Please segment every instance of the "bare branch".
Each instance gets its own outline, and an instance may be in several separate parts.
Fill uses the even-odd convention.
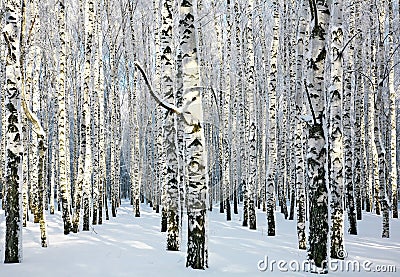
[[[36,115],[36,114],[32,112],[27,104],[25,93],[24,85],[22,83],[21,94],[21,102],[23,110],[26,116],[33,126],[33,130],[37,135],[43,139],[47,138],[46,137],[46,134],[44,130],[41,125],[40,121]]]
[[[351,37],[346,43],[341,50],[339,56],[342,56],[344,51],[354,38],[361,33],[363,32],[359,31]]]
[[[308,89],[306,80],[304,80],[304,85],[306,92],[309,104],[313,119],[315,126],[317,123],[317,122],[314,110],[312,104],[310,95]]]
[[[139,63],[135,61],[134,63],[135,65],[141,73],[149,90],[150,93],[160,106],[179,115],[182,114],[182,111],[174,105],[167,102],[163,99],[157,94],[156,94],[151,85],[143,69]]]

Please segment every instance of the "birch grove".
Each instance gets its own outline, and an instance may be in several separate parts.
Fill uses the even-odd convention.
[[[346,232],[355,237],[363,231],[360,222],[369,213],[382,220],[381,230],[372,231],[388,240],[393,232],[391,223],[398,218],[400,157],[399,152],[400,21],[398,1],[303,0],[297,1],[223,0],[130,0],[112,1],[81,0],[19,1],[0,1],[2,34],[0,49],[0,117],[0,204],[5,213],[5,263],[22,263],[22,233],[30,222],[40,230],[40,246],[52,247],[47,233],[48,221],[61,218],[64,234],[94,231],[116,219],[121,206],[130,205],[132,224],[139,224],[149,212],[154,212],[165,235],[165,250],[186,252],[186,268],[205,270],[210,266],[208,239],[213,237],[208,219],[210,213],[223,213],[224,224],[233,225],[237,219],[242,227],[266,234],[261,239],[271,240],[280,235],[280,222],[286,220],[293,225],[299,251],[312,265],[310,272],[328,273],[327,259],[346,259]]]

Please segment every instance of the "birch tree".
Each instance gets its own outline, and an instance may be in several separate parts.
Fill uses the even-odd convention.
[[[86,0],[85,7],[85,65],[84,70],[83,113],[82,117],[84,121],[84,125],[82,129],[84,128],[84,133],[86,144],[85,149],[83,187],[83,208],[84,212],[83,217],[83,231],[89,231],[90,209],[90,189],[92,170],[91,141],[91,130],[90,99],[91,90],[90,86],[91,72],[92,74],[91,65],[92,53],[93,39],[94,13],[95,1],[91,0]]]
[[[398,116],[396,112],[396,100],[395,79],[395,75],[394,56],[395,52],[396,44],[400,43],[399,38],[395,39],[396,30],[394,24],[394,9],[393,0],[387,1],[388,19],[388,25],[389,32],[388,34],[389,52],[390,57],[387,65],[389,73],[388,74],[389,102],[390,110],[389,114],[390,120],[390,146],[389,144],[390,154],[389,158],[390,164],[389,182],[391,185],[390,189],[392,195],[390,200],[392,205],[392,214],[393,218],[398,218],[398,196],[397,198],[398,190],[397,170],[396,151],[399,148],[396,144],[396,133],[397,129],[396,122],[396,116]]]
[[[304,112],[304,86],[303,88],[304,70],[305,65],[304,58],[306,41],[307,27],[306,17],[308,9],[307,0],[302,0],[300,5],[299,14],[299,23],[297,35],[297,48],[296,81],[296,109],[297,113],[295,135],[295,145],[294,143],[295,151],[296,177],[297,213],[297,230],[299,249],[306,249],[305,217],[305,187],[304,168],[303,145],[303,141],[302,139],[304,123],[301,117]]]
[[[366,179],[367,161],[364,155],[365,151],[365,141],[364,98],[364,93],[362,81],[362,75],[356,71],[355,74],[356,86],[354,98],[355,120],[354,128],[355,134],[360,134],[359,136],[355,136],[354,145],[354,170],[355,174],[354,183],[356,214],[357,221],[362,219],[362,206],[364,206],[366,196],[362,191],[366,192]],[[359,34],[355,39],[355,56],[354,69],[360,68],[362,61],[362,49],[360,45],[362,40],[361,31],[361,26],[357,26],[356,30]],[[355,14],[352,18],[353,21],[361,16],[360,12],[361,6],[358,0],[353,10]],[[349,230],[350,235],[355,232],[354,228]],[[351,70],[349,66],[347,70]],[[352,215],[350,211],[349,216]]]
[[[101,16],[100,3],[98,6],[98,14],[96,22],[98,33],[98,59],[98,79],[99,87],[98,94],[99,116],[99,177],[99,190],[98,207],[99,211],[98,224],[102,224],[103,220],[103,203],[107,201],[105,196],[106,186],[106,140],[105,129],[106,129],[104,101],[104,80],[103,57],[103,35],[101,23]]]
[[[59,157],[59,181],[63,216],[64,228],[64,234],[68,235],[72,227],[71,224],[70,213],[68,203],[69,205],[68,187],[69,185],[67,181],[67,171],[66,156],[66,149],[68,146],[66,143],[66,130],[65,126],[66,122],[66,105],[65,101],[66,93],[66,44],[67,44],[66,37],[66,30],[65,7],[65,0],[59,0],[59,11],[58,15],[59,30],[60,42],[59,65],[58,88],[58,104],[59,108],[58,113],[58,121]]]
[[[247,4],[247,8],[246,10],[248,15],[246,27],[246,51],[247,54],[246,59],[247,63],[246,68],[246,94],[249,116],[249,123],[247,131],[248,135],[247,140],[249,151],[248,155],[249,161],[249,172],[247,184],[248,186],[247,190],[248,196],[248,205],[249,227],[251,229],[256,229],[255,195],[256,178],[257,174],[256,139],[256,127],[255,101],[254,68],[254,59],[253,36],[253,15],[254,1],[249,0]]]
[[[346,192],[346,203],[349,222],[349,234],[357,234],[357,226],[355,210],[354,193],[354,186],[357,186],[356,180],[353,176],[359,174],[354,170],[352,165],[356,163],[355,150],[358,145],[352,146],[352,123],[353,117],[351,113],[354,85],[353,86],[354,80],[354,43],[353,41],[355,33],[354,31],[355,27],[355,11],[358,1],[354,1],[356,2],[348,8],[349,10],[346,17],[348,18],[348,35],[343,37],[349,42],[346,49],[340,51],[344,52],[343,57],[343,63],[342,65],[345,69],[343,79],[343,93],[342,97],[343,115],[342,119],[343,125],[343,147],[344,173],[343,171],[344,188]],[[337,11],[336,7],[341,5],[343,9],[343,4],[336,5],[334,1],[332,5],[333,12]],[[343,21],[342,16],[334,22]],[[345,47],[343,42],[339,45],[341,48]],[[330,181],[335,183],[335,178]],[[340,29],[344,29],[342,25]],[[331,41],[334,41],[332,37]]]
[[[98,211],[99,197],[103,197],[99,193],[99,188],[101,175],[100,171],[99,158],[99,148],[95,146],[99,144],[100,138],[99,109],[100,80],[99,76],[100,71],[99,69],[100,65],[99,60],[100,60],[99,55],[99,41],[98,37],[99,27],[97,16],[100,9],[99,4],[93,6],[94,12],[94,19],[92,25],[94,31],[93,34],[93,49],[94,53],[93,74],[93,89],[91,105],[92,117],[93,124],[92,133],[92,155],[93,159],[92,163],[93,169],[93,178],[92,209],[93,213],[92,220],[92,224],[96,225],[98,221]]]
[[[136,62],[135,64],[143,76],[151,94],[162,107],[179,115],[184,124],[184,139],[186,147],[186,160],[187,180],[188,184],[186,194],[187,199],[188,227],[188,241],[186,261],[186,266],[195,269],[205,269],[208,265],[208,252],[206,236],[206,224],[207,220],[206,213],[207,194],[208,190],[206,177],[207,168],[205,152],[205,140],[203,127],[203,111],[201,89],[201,84],[197,52],[197,36],[194,23],[196,19],[196,15],[193,11],[193,5],[192,1],[182,0],[180,7],[180,19],[179,24],[180,42],[182,54],[182,68],[183,94],[182,107],[178,108],[173,104],[165,101],[159,97],[157,93],[153,90],[142,67]]]
[[[20,18],[21,6],[19,1],[7,1],[6,7],[5,26],[3,30],[3,35],[5,39],[7,49],[6,64],[6,109],[5,113],[7,120],[6,147],[6,170],[5,174],[6,196],[5,194],[6,202],[5,209],[6,219],[5,242],[5,263],[18,263],[22,262],[22,227],[21,202],[20,196],[22,185],[22,155],[23,151],[22,138],[21,94],[21,83],[19,59],[20,51],[19,39],[20,29]]]
[[[330,128],[329,132],[331,143],[329,151],[330,153],[330,181],[331,209],[331,241],[330,254],[331,258],[337,258],[341,259],[345,258],[341,254],[343,250],[343,170],[343,129],[342,125],[343,87],[343,62],[341,53],[343,46],[343,29],[342,25],[343,19],[343,0],[333,0],[331,10],[331,17],[330,38],[331,36],[330,50],[331,76],[329,88],[330,114]],[[350,99],[345,100],[350,101]]]
[[[275,183],[277,160],[277,144],[276,139],[277,135],[276,126],[276,104],[277,82],[278,54],[279,40],[279,26],[280,22],[279,11],[279,1],[272,1],[273,13],[273,36],[270,55],[270,71],[268,76],[269,98],[269,130],[268,143],[269,147],[268,156],[268,166],[267,189],[267,210],[268,232],[268,236],[275,236],[275,219],[274,210],[275,206],[274,199]]]
[[[327,266],[325,262],[327,257],[328,221],[328,192],[325,177],[325,165],[327,152],[326,145],[325,118],[324,76],[325,72],[325,62],[327,54],[326,45],[326,36],[329,26],[329,17],[330,11],[327,1],[323,0],[311,0],[310,5],[311,18],[310,27],[310,40],[309,45],[310,57],[307,63],[307,75],[306,90],[312,117],[308,127],[308,139],[307,160],[309,184],[310,202],[310,218],[308,255],[310,260],[316,265],[315,271],[327,272]]]
[[[375,104],[374,131],[375,141],[378,157],[378,197],[380,206],[382,210],[383,223],[382,234],[383,238],[389,238],[389,205],[387,197],[386,180],[386,163],[384,142],[382,136],[383,125],[381,120],[383,103],[384,84],[387,81],[385,75],[386,70],[384,56],[384,39],[385,35],[384,26],[385,16],[384,1],[378,1],[378,18],[379,20],[378,37],[377,64],[378,79],[377,80],[376,92],[374,106]]]
[[[33,67],[27,67],[27,74],[32,74],[32,81],[31,85],[32,93],[32,111],[28,108],[28,104],[23,98],[22,106],[27,118],[32,124],[34,127],[34,134],[32,140],[32,148],[30,153],[33,154],[32,160],[32,171],[31,186],[36,188],[37,191],[35,208],[34,213],[34,222],[40,223],[41,237],[41,241],[42,247],[47,247],[47,237],[44,206],[45,196],[45,191],[44,164],[46,148],[45,141],[45,134],[36,114],[40,111],[39,94],[39,82],[41,62],[41,50],[39,46],[40,23],[38,2],[35,0],[30,2],[33,11],[32,16],[30,32],[32,49],[29,49],[29,62]],[[22,94],[24,99],[26,94],[24,85],[22,85]]]
[[[140,156],[139,128],[138,111],[138,99],[137,94],[138,74],[136,70],[134,73],[134,81],[133,79],[134,90],[132,95],[131,102],[132,124],[135,123],[133,128],[134,132],[132,132],[133,136],[133,146],[131,160],[131,176],[133,177],[131,180],[133,188],[133,196],[132,194],[135,216],[136,217],[140,217],[140,174],[139,170]],[[136,61],[137,57],[135,46],[136,46],[136,40],[135,35],[133,14],[134,12],[131,1],[130,3],[129,1],[128,6],[130,18],[131,37],[131,41],[134,50],[133,57],[134,61]]]
[[[166,173],[166,195],[165,208],[167,216],[167,250],[171,250],[175,251],[179,250],[180,245],[179,224],[179,202],[178,179],[177,141],[175,124],[176,116],[172,111],[168,110],[167,109],[164,121],[163,139],[164,141],[164,150],[166,153],[166,164],[167,168]],[[163,0],[163,3],[161,11],[162,25],[161,30],[161,59],[163,62],[162,87],[166,101],[170,103],[174,103],[173,79],[173,60],[172,53],[173,23],[172,0]]]
[[[188,240],[186,266],[196,269],[205,269],[208,265],[208,251],[206,239],[206,223],[207,219],[206,215],[207,185],[206,175],[207,169],[205,153],[205,143],[203,125],[202,97],[200,88],[201,84],[197,52],[197,39],[194,24],[196,18],[193,9],[193,2],[190,0],[182,0],[180,8],[180,35],[181,43],[183,75],[183,115],[185,123],[185,128],[184,139],[186,143],[187,152],[188,188],[187,194],[188,202]]]

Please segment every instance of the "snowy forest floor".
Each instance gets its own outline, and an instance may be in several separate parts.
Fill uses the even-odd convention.
[[[149,206],[142,205],[141,218],[134,218],[129,202],[123,202],[116,217],[104,222],[102,226],[91,226],[91,231],[67,235],[63,235],[61,214],[47,215],[47,225],[49,244],[48,248],[41,248],[39,225],[29,222],[23,232],[24,258],[22,264],[4,264],[4,234],[5,230],[4,211],[0,211],[0,277],[71,276],[161,276],[273,276],[278,275],[299,276],[312,275],[303,271],[293,272],[294,267],[306,260],[306,251],[297,250],[296,221],[286,221],[280,213],[276,213],[276,237],[267,237],[266,218],[265,213],[257,211],[257,230],[251,230],[241,226],[241,212],[237,215],[233,215],[231,223],[225,220],[225,215],[214,209],[209,215],[208,227],[209,251],[209,267],[206,271],[193,270],[185,268],[186,236],[187,232],[184,218],[181,252],[166,252],[166,234],[160,232],[160,214],[156,214]],[[332,263],[332,267],[339,266],[338,271],[330,270],[329,276],[353,276],[355,272],[346,272],[346,265],[351,262],[360,264],[360,271],[355,275],[364,276],[398,276],[400,269],[400,219],[391,220],[391,239],[381,239],[381,216],[363,213],[364,219],[358,222],[359,236],[345,235],[345,245],[348,255],[344,262]],[[284,260],[288,264],[280,266],[287,272],[280,271],[275,262],[272,273],[270,267],[264,272],[259,270],[257,264],[268,255],[268,264],[271,265],[272,260]],[[395,265],[398,273],[372,273],[365,275],[366,270],[377,271],[379,265]]]

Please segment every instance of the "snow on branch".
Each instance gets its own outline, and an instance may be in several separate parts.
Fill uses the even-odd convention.
[[[24,89],[22,89],[22,101],[21,101],[24,112],[26,116],[32,124],[33,126],[33,130],[37,135],[42,137],[44,139],[46,136],[46,134],[44,130],[41,125],[40,121],[36,115],[36,114],[32,112],[26,102]]]
[[[148,79],[146,74],[143,69],[139,63],[135,61],[134,63],[141,73],[150,92],[150,93],[157,102],[158,103],[164,108],[173,112],[179,115],[182,114],[182,111],[174,105],[167,102],[158,95],[153,89]]]

